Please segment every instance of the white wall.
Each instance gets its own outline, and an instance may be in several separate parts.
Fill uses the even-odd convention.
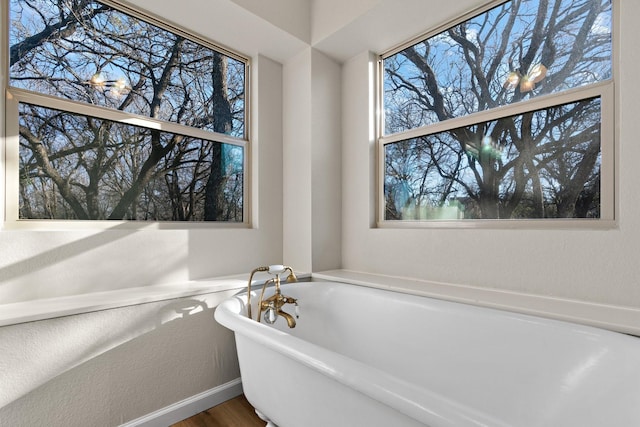
[[[372,57],[366,52],[352,58],[343,66],[343,161],[343,200],[343,268],[374,273],[411,277],[456,284],[462,284],[621,306],[640,307],[640,263],[637,258],[640,251],[640,200],[638,196],[640,146],[637,142],[640,88],[637,84],[637,70],[640,65],[640,57],[633,44],[640,36],[637,20],[640,16],[640,3],[620,1],[620,21],[621,42],[616,104],[619,126],[617,135],[619,147],[618,163],[619,185],[617,196],[619,200],[619,227],[609,230],[416,229],[377,229],[371,227],[374,205],[372,190],[374,180],[371,97],[372,83],[368,78]]]
[[[301,271],[312,271],[312,242],[311,221],[312,217],[311,190],[311,137],[311,51],[306,49],[283,66],[283,93],[284,119],[283,157],[284,161],[283,212],[283,258],[285,263]]]
[[[284,213],[284,228],[283,257],[287,263],[302,271],[315,271],[339,268],[341,263],[341,107],[341,67],[333,60],[312,48],[308,48],[284,65]]]
[[[341,77],[341,66],[322,53],[314,49],[311,54],[312,66],[312,74],[311,78],[312,90],[311,126],[312,134],[311,154],[312,174],[311,188],[312,194],[312,247],[313,271],[319,271],[340,268],[342,260],[341,245],[342,223],[341,213],[342,193],[342,169],[341,94],[342,90]]]

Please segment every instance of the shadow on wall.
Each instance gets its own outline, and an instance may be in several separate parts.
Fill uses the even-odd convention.
[[[18,302],[31,299],[53,297],[108,290],[134,285],[141,286],[159,281],[164,282],[168,281],[183,280],[187,277],[188,255],[187,236],[184,230],[167,229],[159,233],[154,231],[171,226],[157,223],[141,223],[132,228],[132,223],[117,224],[101,231],[78,229],[74,231],[27,231],[13,230],[5,234],[0,244],[0,252],[7,254],[0,262],[0,303]],[[126,281],[113,280],[125,273],[130,280]]]
[[[131,227],[125,224],[115,226],[95,234],[67,243],[63,244],[7,266],[0,268],[0,278],[7,280],[22,276],[27,272],[31,271],[35,268],[39,270],[58,263],[63,259],[70,258],[86,253],[89,250],[115,242],[130,235]],[[120,233],[114,232],[115,231],[120,231]]]
[[[240,377],[232,332],[216,323],[213,317],[214,306],[233,293],[222,292],[198,297],[148,304],[0,328],[0,348],[3,360],[0,364],[0,382],[4,391],[0,392],[0,425],[61,427],[112,426],[121,424]]]

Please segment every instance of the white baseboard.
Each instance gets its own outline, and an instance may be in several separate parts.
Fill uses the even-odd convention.
[[[242,387],[241,378],[236,379],[209,390],[200,393],[136,419],[121,425],[120,427],[166,427],[178,422],[242,394]]]

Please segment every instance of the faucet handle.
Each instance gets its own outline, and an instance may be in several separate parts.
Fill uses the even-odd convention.
[[[286,267],[283,265],[270,265],[269,264],[268,269],[269,274],[275,275],[279,275],[284,273],[286,271]]]
[[[265,312],[264,317],[265,322],[269,324],[273,324],[276,322],[278,314],[276,309],[270,304],[268,308],[267,308]]]

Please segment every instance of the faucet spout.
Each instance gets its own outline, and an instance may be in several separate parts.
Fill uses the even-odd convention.
[[[277,313],[280,316],[284,317],[286,321],[289,328],[295,328],[296,324],[296,321],[294,317],[288,313],[287,313],[282,310],[278,310]]]

